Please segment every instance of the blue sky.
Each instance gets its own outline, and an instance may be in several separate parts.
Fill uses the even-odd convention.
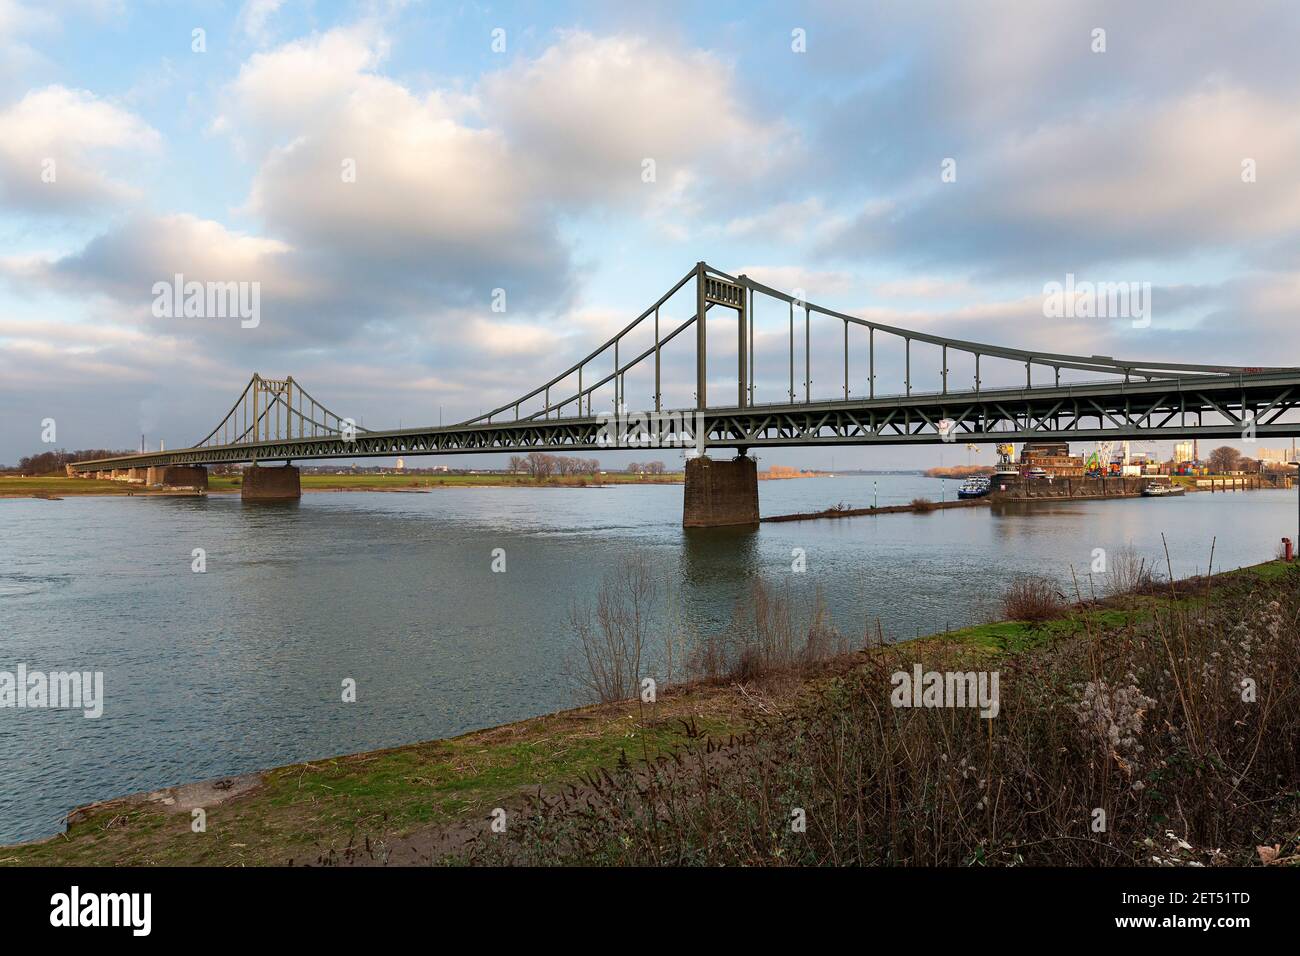
[[[700,259],[869,318],[990,343],[1091,354],[1232,364],[1298,364],[1300,288],[1300,63],[1294,57],[1300,13],[1287,2],[965,3],[660,4],[194,3],[0,0],[0,463],[40,450],[42,420],[56,419],[60,447],[187,445],[207,432],[253,372],[294,376],[325,402],[373,427],[463,419],[548,379],[633,317]],[[154,317],[151,286],[178,273],[197,280],[259,282],[261,323]],[[1046,319],[1043,287],[1070,274],[1090,280],[1152,283],[1151,326],[1111,319]],[[758,326],[758,400],[784,392],[783,319],[774,309]],[[966,454],[961,449],[837,451],[838,467],[911,467]],[[835,387],[837,330],[827,328],[813,392]],[[690,404],[690,355],[671,361],[667,401]],[[734,343],[720,326],[710,379],[724,389]],[[829,464],[830,451],[767,453],[781,463]],[[506,312],[490,309],[495,288],[507,290]],[[956,181],[942,181],[944,160],[956,160]]]

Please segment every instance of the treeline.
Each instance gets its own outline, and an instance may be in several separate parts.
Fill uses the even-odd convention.
[[[1233,472],[1252,474],[1268,470],[1286,470],[1290,466],[1276,462],[1262,462],[1244,455],[1232,446],[1221,446],[1210,453],[1206,463],[1209,467],[1211,474],[1229,474]]]
[[[42,475],[56,472],[63,473],[66,465],[78,461],[118,457],[133,454],[130,450],[96,449],[87,449],[71,451],[61,449],[53,451],[48,451],[21,458],[16,467],[0,467],[0,472],[29,476]]]
[[[951,478],[964,478],[979,475],[992,475],[995,471],[994,466],[982,465],[958,465],[954,466],[941,466],[929,468],[925,472],[926,477]]]
[[[532,452],[525,456],[510,456],[509,465],[510,473],[525,474],[536,479],[545,479],[555,475],[563,476],[578,475],[594,475],[600,472],[600,464],[598,460],[556,455],[538,452]]]

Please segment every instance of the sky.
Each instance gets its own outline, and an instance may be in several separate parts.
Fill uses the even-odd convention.
[[[1292,2],[971,2],[675,3],[166,2],[0,0],[0,463],[52,448],[190,446],[216,425],[252,375],[292,376],[328,407],[371,428],[453,423],[507,402],[564,370],[642,312],[700,260],[867,319],[996,345],[1138,359],[1252,366],[1300,364],[1300,8]],[[844,469],[990,463],[992,451],[941,447],[759,451],[768,462]],[[1047,316],[1044,290],[1065,280],[1150,284],[1150,319]],[[255,283],[258,319],[158,315],[157,282]],[[779,401],[787,389],[786,312],[759,307],[756,328],[756,401]],[[840,328],[815,326],[812,397],[833,397],[842,386]],[[722,318],[710,328],[710,393],[735,395],[735,319]],[[692,335],[665,356],[664,403],[687,407],[694,398]],[[627,405],[651,407],[653,384],[630,381]],[[865,391],[860,348],[851,351],[854,394]],[[411,464],[500,464],[491,458],[411,460]],[[682,296],[665,306],[666,321],[690,316]],[[898,360],[883,356],[880,395]]]

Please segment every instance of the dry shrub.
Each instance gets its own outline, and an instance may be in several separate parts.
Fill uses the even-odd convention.
[[[1003,615],[1007,620],[1031,622],[1040,622],[1061,617],[1066,608],[1066,601],[1055,582],[1045,577],[1032,576],[1018,579],[1007,588],[1002,599]]]
[[[570,663],[569,670],[586,692],[600,702],[625,700],[635,695],[642,673],[642,664],[648,648],[650,630],[654,625],[660,590],[648,561],[642,554],[624,556],[607,575],[598,590],[594,610],[590,605],[574,602],[570,611],[570,622],[578,642],[578,660]]]
[[[913,511],[921,513],[927,513],[936,510],[936,505],[931,499],[924,497],[913,498],[910,504]]]
[[[1111,596],[1139,593],[1148,593],[1158,585],[1153,564],[1149,562],[1131,546],[1125,546],[1115,550],[1111,555],[1105,581],[1105,592]]]
[[[687,672],[690,677],[712,683],[751,682],[765,676],[781,673],[796,674],[805,673],[823,662],[853,649],[851,641],[834,627],[820,591],[816,592],[807,620],[796,620],[789,589],[779,591],[759,578],[753,584],[747,598],[735,604],[730,622],[724,630],[698,637],[687,661]]]

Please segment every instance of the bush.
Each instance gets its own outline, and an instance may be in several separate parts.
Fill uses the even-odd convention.
[[[1055,582],[1046,577],[1025,577],[1014,582],[1003,595],[1003,614],[1006,620],[1033,622],[1041,622],[1059,617],[1064,613],[1066,602],[1063,594],[1059,591]]]
[[[815,596],[807,620],[797,620],[789,592],[776,590],[760,578],[754,582],[748,595],[734,606],[730,622],[724,630],[697,638],[687,662],[687,673],[691,678],[712,683],[746,683],[775,674],[805,674],[824,662],[853,650],[852,641],[833,626],[820,591]]]
[[[917,497],[912,500],[910,504],[913,511],[921,513],[927,513],[936,510],[936,505],[932,500],[925,497]]]
[[[659,588],[646,557],[639,554],[622,558],[605,578],[598,592],[594,609],[590,605],[572,604],[569,620],[578,640],[579,660],[570,668],[582,688],[593,698],[603,703],[624,700],[633,697],[643,676],[642,663],[648,649],[648,632],[654,623],[659,597]]]

